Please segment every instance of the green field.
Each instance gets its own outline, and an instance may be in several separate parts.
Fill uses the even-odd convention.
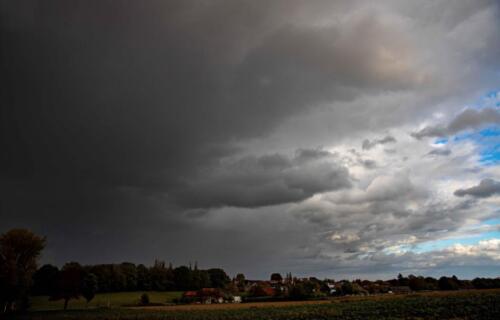
[[[336,298],[321,303],[297,304],[289,304],[285,302],[280,306],[263,302],[258,304],[224,305],[214,305],[210,307],[195,305],[182,309],[176,306],[170,307],[120,308],[93,308],[85,310],[53,311],[32,312],[25,315],[19,315],[14,319],[35,319],[39,320],[52,319],[89,319],[102,320],[106,319],[123,320],[141,319],[161,320],[245,320],[315,320],[340,319],[344,320],[353,319],[456,319],[475,319],[479,320],[500,319],[500,290],[475,290],[452,292],[434,292],[406,295]],[[138,295],[129,293],[123,296],[135,297]]]
[[[143,293],[147,293],[150,299],[150,303],[155,304],[171,304],[173,299],[181,297],[182,292],[161,292],[150,291],[146,292],[128,292],[106,293],[97,294],[88,306],[84,298],[70,300],[68,307],[69,310],[85,309],[90,308],[113,308],[125,306],[135,305],[139,303],[140,297]],[[36,296],[31,299],[30,311],[36,311],[59,310],[63,308],[64,302],[63,300],[55,301],[49,301],[49,296]]]

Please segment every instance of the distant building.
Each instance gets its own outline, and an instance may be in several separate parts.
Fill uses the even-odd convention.
[[[409,286],[394,286],[389,288],[389,292],[387,293],[402,294],[406,294],[411,293],[411,290]]]
[[[326,283],[327,286],[329,290],[329,294],[332,295],[336,293],[337,292],[336,287],[334,283]]]
[[[198,291],[188,291],[184,292],[182,296],[182,300],[187,303],[200,303],[207,304],[218,303],[222,303],[230,301],[233,302],[238,299],[226,297],[225,293],[222,290],[214,288],[203,288]],[[241,301],[241,297],[239,297],[240,303]]]

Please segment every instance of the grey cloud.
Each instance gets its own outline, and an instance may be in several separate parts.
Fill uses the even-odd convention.
[[[459,197],[463,197],[467,195],[474,197],[480,198],[484,198],[489,197],[493,195],[500,194],[500,182],[496,181],[492,179],[482,179],[478,185],[465,189],[459,189],[454,192],[454,196],[455,195]]]
[[[377,145],[381,145],[389,143],[395,143],[396,141],[396,139],[394,137],[390,136],[385,136],[384,138],[376,139],[375,139],[371,141],[367,139],[364,140],[362,144],[362,149],[364,150],[368,150],[376,146]]]
[[[417,132],[413,132],[411,135],[416,138],[419,139],[426,137],[439,137],[452,135],[468,129],[476,129],[488,124],[500,124],[500,112],[498,109],[486,108],[481,110],[467,109],[459,114],[446,126],[428,126]]]
[[[416,199],[424,197],[423,190],[414,184],[410,179],[408,175],[404,173],[399,173],[401,174],[390,176],[379,176],[372,180],[368,187],[360,193],[352,193],[349,195],[338,195],[338,197],[332,199],[337,202],[354,204],[359,203],[373,202],[374,203],[387,203],[395,201],[397,202],[406,199]]]
[[[356,205],[348,207],[350,211],[346,216],[341,213],[347,209],[343,204],[328,205],[323,207],[311,205],[295,209],[294,213],[296,217],[304,220],[318,228],[317,236],[311,245],[320,249],[318,256],[324,257],[316,265],[334,265],[335,271],[345,267],[345,272],[352,274],[357,268],[361,272],[365,273],[373,267],[386,266],[387,270],[405,270],[412,268],[425,272],[432,270],[439,264],[443,266],[458,266],[462,262],[466,261],[467,257],[439,252],[432,252],[428,254],[416,254],[412,252],[416,245],[425,242],[440,239],[444,232],[449,234],[459,230],[465,220],[469,219],[475,206],[470,205],[467,201],[451,206],[444,203],[426,203],[428,199],[404,198],[395,203],[391,201],[384,205],[385,209],[375,215],[370,215],[377,207]],[[418,202],[418,209],[413,210],[408,215],[398,217],[392,214],[389,208],[396,210],[404,210],[405,205]],[[473,229],[467,232],[475,232]]]
[[[239,159],[227,159],[213,167],[205,169],[192,179],[186,181],[184,187],[173,193],[174,199],[184,206],[199,207],[219,207],[224,206],[247,207],[256,207],[301,201],[317,193],[334,190],[349,188],[351,184],[348,169],[336,163],[334,155],[326,151],[315,149],[299,149],[293,157],[277,154],[260,156],[262,157],[249,156]]]
[[[374,169],[376,166],[376,161],[369,159],[363,159],[365,160],[360,160],[360,162],[365,168],[370,169]]]
[[[429,155],[444,156],[448,156],[452,153],[451,150],[447,149],[435,149],[431,151],[427,154]]]

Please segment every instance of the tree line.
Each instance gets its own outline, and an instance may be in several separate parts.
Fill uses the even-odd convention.
[[[133,263],[87,265],[83,266],[76,262],[67,263],[60,270],[55,266],[47,264],[38,269],[33,275],[32,295],[47,295],[56,300],[61,299],[68,300],[82,295],[89,301],[94,297],[90,292],[94,293],[129,291],[176,291],[197,290],[208,287],[223,288],[230,282],[230,278],[223,269],[213,268],[206,270],[199,269],[196,263],[192,266],[179,266],[174,268],[171,263],[167,265],[164,261],[156,260],[153,266],[147,267],[142,264],[137,265]]]
[[[162,261],[156,260],[153,266],[147,267],[142,264],[137,265],[132,263],[87,265],[83,266],[76,262],[68,262],[61,268],[48,264],[38,268],[37,263],[40,255],[46,244],[46,239],[24,229],[13,229],[0,236],[0,301],[3,312],[27,309],[30,295],[49,295],[51,300],[64,300],[65,309],[69,300],[82,296],[88,301],[92,300],[95,294],[100,292],[141,291],[153,290],[158,291],[175,291],[196,290],[207,287],[223,288],[230,282],[230,278],[223,269],[213,268],[206,270],[199,269],[196,263],[194,265],[174,267]]]

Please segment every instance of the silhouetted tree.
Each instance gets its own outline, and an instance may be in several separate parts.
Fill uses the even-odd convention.
[[[132,263],[128,262],[124,262],[119,265],[122,274],[124,278],[124,282],[125,290],[130,291],[138,290],[137,289],[137,267]]]
[[[83,278],[81,288],[81,292],[82,296],[86,299],[88,305],[88,303],[94,298],[96,291],[97,293],[98,287],[97,277],[95,274],[91,273],[86,273]]]
[[[270,279],[272,281],[276,281],[281,282],[283,279],[280,273],[272,273]]]
[[[293,300],[302,300],[307,298],[308,297],[308,293],[304,285],[305,284],[298,282],[300,283],[296,283],[290,287],[289,292],[289,298]]]
[[[136,269],[137,273],[137,290],[150,290],[151,288],[151,283],[149,271],[147,267],[142,264],[139,264]]]
[[[208,272],[204,270],[199,270],[195,267],[191,272],[191,278],[190,289],[194,290],[198,290],[202,288],[206,288],[211,287],[210,278],[210,276]]]
[[[210,277],[210,280],[212,287],[217,288],[223,288],[230,282],[230,278],[229,277],[225,272],[225,271],[219,268],[215,268],[207,270]]]
[[[35,295],[52,295],[56,289],[55,285],[56,283],[59,270],[57,267],[49,264],[44,265],[35,272],[33,276],[33,288],[32,293]]]
[[[398,276],[398,285],[401,286],[409,286],[409,278],[403,277],[400,273]]]
[[[415,291],[426,290],[428,289],[428,286],[424,278],[422,277],[417,277],[410,275],[409,278],[409,287],[413,290]]]
[[[174,277],[175,285],[178,290],[187,290],[192,289],[192,272],[188,267],[184,266],[181,266],[174,269]]]
[[[29,230],[21,229],[13,229],[0,236],[0,301],[3,307],[3,312],[10,311],[16,309],[26,309],[28,305],[29,290],[32,284],[32,277],[37,269],[37,260],[46,243],[46,239],[35,234]]]
[[[149,269],[149,276],[151,283],[151,289],[160,291],[171,290],[175,289],[175,285],[174,272],[169,265],[168,269],[163,261],[156,260],[154,266]]]
[[[66,310],[70,299],[78,299],[82,292],[81,292],[83,281],[84,273],[83,269],[80,264],[75,262],[71,262],[64,265],[59,274],[56,292],[51,296],[50,300],[56,301],[63,299],[64,301],[64,310]]]
[[[442,276],[438,281],[439,289],[442,290],[458,290],[459,288],[459,284],[455,276],[451,278]]]
[[[244,291],[245,289],[245,278],[244,274],[240,273],[236,275],[235,281],[239,291]]]
[[[348,281],[344,281],[343,283],[342,281],[341,290],[342,294],[347,294],[349,295],[354,293],[354,291],[352,283]]]

